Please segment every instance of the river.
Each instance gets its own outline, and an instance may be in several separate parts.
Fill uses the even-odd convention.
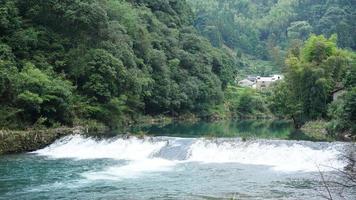
[[[46,148],[25,154],[0,156],[0,199],[136,199],[272,199],[323,199],[322,195],[326,195],[326,190],[322,185],[320,173],[329,180],[342,181],[337,172],[344,169],[347,163],[343,155],[355,149],[355,145],[351,143],[333,142],[315,142],[295,139],[289,126],[284,123],[268,123],[268,125],[254,122],[238,122],[206,123],[201,122],[188,124],[184,123],[141,127],[136,129],[150,135],[143,138],[133,136],[129,137],[114,136],[100,137],[90,137],[75,135],[62,138]],[[342,192],[346,199],[354,199],[356,194],[355,190],[346,190]],[[336,187],[333,192],[338,192]]]

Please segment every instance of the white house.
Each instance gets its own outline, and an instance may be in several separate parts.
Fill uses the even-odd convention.
[[[247,79],[244,79],[238,82],[239,87],[240,86],[245,87],[252,87],[255,83]]]
[[[256,76],[258,77],[251,76],[247,76],[249,77],[238,82],[238,85],[244,87],[249,87],[254,88],[260,90],[262,90],[269,87],[272,83],[283,79],[283,75],[275,75],[267,77]]]
[[[259,90],[267,88],[272,85],[271,84],[275,82],[283,79],[283,76],[281,75],[272,75],[274,76],[266,77],[262,77],[258,76],[256,80],[256,89],[261,89]]]

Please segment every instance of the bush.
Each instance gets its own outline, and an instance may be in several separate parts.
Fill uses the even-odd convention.
[[[241,88],[232,86],[228,86],[225,92],[225,103],[227,106],[229,110],[232,115],[233,116],[241,118],[246,118],[257,117],[262,115],[266,115],[268,113],[268,109],[266,107],[266,103],[264,98],[260,93],[253,89],[249,88]]]

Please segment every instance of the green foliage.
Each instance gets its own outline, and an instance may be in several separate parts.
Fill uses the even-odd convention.
[[[328,127],[330,132],[332,133],[349,132],[353,138],[354,137],[356,136],[356,125],[355,127],[356,121],[356,87],[352,87],[340,98],[336,101],[329,105],[328,112],[328,116],[331,118],[331,122],[330,122]]]
[[[90,97],[95,98],[92,100],[104,103],[108,102],[112,98],[119,95],[119,88],[122,88],[125,82],[126,71],[121,61],[112,56],[111,54],[104,50],[100,49],[95,49],[88,53],[85,58],[84,65],[84,73],[79,77],[80,81],[79,86],[83,93]]]
[[[286,116],[293,119],[295,124],[296,128],[300,128],[301,125],[307,121],[327,118],[327,111],[329,106],[329,113],[337,118],[340,118],[340,113],[348,113],[343,108],[335,106],[333,102],[330,107],[333,97],[333,91],[351,87],[345,80],[349,80],[353,78],[349,78],[354,65],[354,53],[345,51],[337,48],[335,35],[328,39],[323,36],[318,36],[312,35],[300,50],[291,50],[286,62],[287,65],[285,81],[280,83],[275,88],[271,100],[270,109],[276,114],[282,116]],[[351,119],[350,116],[346,117]],[[347,73],[349,76],[345,76]]]
[[[47,118],[47,122],[51,124],[55,122],[66,123],[70,123],[71,113],[70,109],[72,90],[73,89],[70,82],[65,80],[59,76],[50,75],[50,73],[43,72],[31,64],[26,64],[23,70],[19,74],[17,78],[17,83],[18,93],[14,103],[22,110],[21,117],[26,121],[34,123],[41,117]]]
[[[317,120],[315,121],[310,121],[303,125],[301,129],[302,132],[309,137],[316,141],[332,141],[334,140],[332,136],[331,138],[327,131],[328,123],[329,122],[322,120]]]
[[[345,114],[345,120],[347,120],[349,124],[350,125],[355,126],[356,118],[356,89],[354,86],[345,96],[345,104],[344,108]],[[354,126],[353,128],[355,128]],[[355,132],[355,129],[354,130]]]
[[[334,35],[329,39],[326,38],[322,35],[319,36],[313,35],[305,42],[303,49],[302,50],[302,55],[305,62],[314,62],[318,64],[319,64],[326,59],[332,55],[335,54],[336,48],[336,35]]]
[[[0,46],[0,52],[1,50],[4,54],[3,53],[1,57],[5,60],[0,59],[0,102],[2,105],[6,105],[12,102],[15,94],[16,94],[16,76],[18,72],[18,70],[14,64],[13,61],[13,56],[11,52],[4,52],[4,50],[9,50],[8,48],[2,49],[5,46]]]
[[[339,39],[337,42],[338,46],[345,48],[356,49],[356,40],[355,23],[356,11],[355,2],[351,1],[341,1],[319,0],[308,1],[302,0],[256,0],[252,1],[242,0],[189,0],[196,14],[195,25],[199,32],[211,41],[214,46],[223,46],[225,45],[234,50],[252,56],[254,60],[264,60],[273,61],[273,63],[280,72],[284,64],[283,61],[287,55],[283,53],[296,41],[304,41],[313,33],[329,37],[336,33]],[[242,71],[246,71],[247,75],[251,70],[248,68],[255,68],[254,63],[250,64],[246,62],[247,67],[240,66]],[[264,69],[260,68],[256,73],[263,73]]]
[[[348,87],[356,87],[356,63],[355,54],[352,55],[354,55],[352,59],[354,59],[350,61],[350,66],[346,73],[345,78],[343,79],[344,81],[344,85]]]
[[[273,91],[272,96],[269,97],[270,104],[269,107],[270,109],[276,116],[281,117],[286,116],[289,118],[296,119],[296,116],[299,116],[302,112],[301,107],[301,103],[297,101],[298,100],[294,98],[294,96],[292,92],[288,87],[289,87],[288,83],[283,81],[284,82],[280,82],[273,87]]]
[[[8,33],[16,29],[21,25],[21,21],[19,16],[18,15],[18,9],[13,1],[1,1],[0,4],[0,35],[2,35],[6,33]]]
[[[236,61],[227,50],[215,48],[194,29],[192,22],[193,16],[190,7],[185,1],[175,0],[157,0],[153,1],[143,0],[85,0],[69,1],[47,0],[5,0],[0,2],[0,104],[2,108],[0,112],[4,113],[0,123],[10,127],[10,121],[14,124],[21,121],[22,127],[31,126],[37,122],[49,126],[78,124],[82,122],[96,120],[99,124],[104,123],[113,129],[126,124],[141,115],[182,115],[188,113],[204,116],[208,113],[210,107],[223,104],[223,89],[234,81]]]
[[[229,111],[233,114],[232,115],[237,117],[244,118],[254,117],[268,113],[267,112],[267,108],[265,107],[266,103],[265,100],[262,95],[255,90],[254,89],[246,88],[241,88],[232,86],[228,86],[225,92],[225,102]]]
[[[299,39],[306,40],[309,36],[312,31],[312,28],[310,24],[306,21],[296,21],[291,23],[287,30],[288,34],[288,39],[294,39],[298,40]]]
[[[338,86],[351,90],[355,85],[355,54],[338,49],[337,45],[355,49],[354,34],[354,5],[346,1],[330,1],[264,0],[256,1],[240,0],[236,1],[222,0],[190,0],[191,4],[180,0],[78,0],[74,1],[44,0],[1,0],[0,8],[0,124],[7,127],[40,125],[53,126],[79,124],[83,122],[104,123],[113,129],[128,124],[140,115],[163,115],[176,116],[190,114],[206,117],[214,113],[223,113],[225,106],[236,116],[253,116],[267,113],[265,96],[252,90],[232,87],[237,73],[240,77],[247,73],[265,75],[285,69],[287,81],[278,86],[274,94],[270,108],[280,115],[286,115],[302,122],[306,120],[327,117],[326,109],[331,101],[331,92]],[[303,47],[286,50],[297,42],[304,40],[313,33],[324,33],[327,37],[312,35]],[[342,113],[351,113],[352,100],[346,98]],[[286,69],[283,60],[288,56]]]

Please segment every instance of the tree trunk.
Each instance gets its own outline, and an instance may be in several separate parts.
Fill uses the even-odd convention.
[[[293,115],[292,118],[294,126],[295,129],[298,130],[302,127],[301,126],[297,119],[296,119]]]

